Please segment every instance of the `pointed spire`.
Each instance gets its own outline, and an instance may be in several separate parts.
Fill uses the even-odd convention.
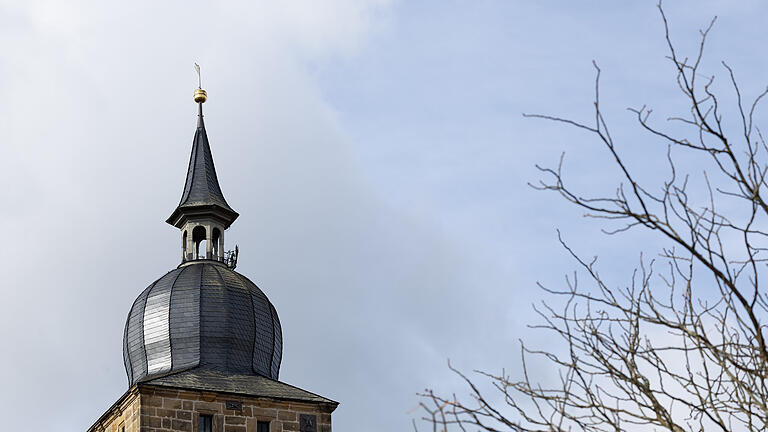
[[[198,121],[193,143],[184,190],[178,206],[166,222],[177,227],[181,228],[189,216],[200,216],[209,215],[218,219],[223,223],[225,229],[229,227],[239,215],[227,203],[223,195],[218,181],[211,151],[203,119],[202,105],[207,98],[206,92],[198,88],[195,92],[195,100],[198,104]]]

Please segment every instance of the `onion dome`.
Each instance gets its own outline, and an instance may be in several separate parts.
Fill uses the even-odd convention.
[[[181,201],[167,222],[181,230],[181,264],[151,284],[136,299],[129,313],[124,334],[124,362],[130,385],[185,371],[189,374],[213,374],[219,378],[258,376],[277,380],[282,356],[282,333],[276,310],[261,290],[246,277],[234,271],[237,262],[238,248],[229,252],[224,252],[224,232],[239,215],[226,203],[220,187],[202,115],[202,105],[207,98],[205,91],[199,88],[195,93],[195,100],[199,105],[199,117]]]
[[[282,354],[282,332],[276,310],[261,290],[247,278],[219,262],[208,260],[195,260],[169,272],[146,288],[135,301],[130,311],[124,334],[124,361],[130,385],[156,377],[194,368],[228,374],[249,375],[254,374],[277,380]]]

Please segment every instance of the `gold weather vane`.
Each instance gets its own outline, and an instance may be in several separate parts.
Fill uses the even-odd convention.
[[[198,76],[198,89],[194,93],[194,98],[195,102],[202,104],[206,101],[207,95],[206,91],[202,89],[201,82],[201,77],[200,66],[196,63],[194,63],[194,67]]]

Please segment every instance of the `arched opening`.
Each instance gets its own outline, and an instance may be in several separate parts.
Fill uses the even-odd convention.
[[[206,259],[207,257],[207,241],[208,240],[204,239],[199,243],[199,250],[197,258],[200,259]]]
[[[192,238],[194,245],[194,259],[204,259],[206,252],[206,231],[205,227],[201,226],[196,226],[192,232]],[[200,253],[200,247],[202,244],[202,256]]]
[[[187,252],[187,243],[188,235],[187,230],[183,230],[182,243],[182,261],[186,261],[188,259]]]
[[[211,239],[213,254],[212,253],[214,259],[219,260],[221,259],[220,240],[221,242],[221,232],[218,228],[214,228],[212,232],[212,237]]]

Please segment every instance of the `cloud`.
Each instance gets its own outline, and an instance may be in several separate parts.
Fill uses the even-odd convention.
[[[163,222],[174,207],[181,192],[195,121],[193,61],[200,62],[209,99],[205,106],[207,126],[222,187],[230,204],[243,215],[226,235],[227,246],[241,245],[240,271],[259,284],[278,308],[286,337],[282,379],[343,402],[334,423],[342,430],[366,420],[386,431],[407,423],[415,392],[427,385],[447,354],[456,351],[455,339],[465,340],[487,321],[464,319],[466,311],[480,308],[471,290],[484,265],[469,259],[460,245],[426,219],[394,208],[379,196],[361,166],[356,147],[321,92],[308,65],[334,57],[355,55],[386,18],[387,3],[341,1],[276,7],[273,3],[210,5],[181,2],[173,4],[35,3],[3,6],[17,26],[0,34],[4,46],[13,46],[0,60],[6,78],[0,84],[6,102],[0,108],[5,156],[0,163],[0,176],[10,187],[0,190],[0,201],[6,204],[0,224],[14,227],[5,240],[14,247],[2,249],[3,302],[0,306],[0,337],[7,349],[0,372],[6,391],[0,392],[0,402],[16,412],[8,427],[38,430],[87,428],[126,388],[121,346],[125,316],[138,292],[178,263],[178,232]],[[389,399],[397,416],[379,408]],[[40,406],[50,407],[47,416],[35,415]]]
[[[557,246],[552,226],[561,228],[582,254],[606,253],[606,276],[622,277],[636,261],[637,248],[656,245],[640,236],[602,239],[597,225],[580,221],[578,212],[525,186],[538,178],[534,163],[553,164],[564,149],[572,178],[585,188],[614,187],[614,179],[588,138],[567,129],[521,119],[519,113],[534,111],[584,118],[589,115],[593,73],[589,61],[596,57],[604,67],[605,101],[622,146],[640,167],[655,162],[652,153],[621,113],[628,104],[670,100],[661,39],[650,28],[658,23],[653,5],[621,7],[607,1],[587,9],[562,2],[548,5],[513,2],[473,4],[336,0],[316,2],[0,2],[0,226],[4,227],[0,261],[0,339],[4,346],[0,369],[0,404],[14,412],[6,427],[34,430],[85,429],[126,389],[121,349],[124,319],[135,297],[148,284],[178,264],[179,232],[163,222],[180,198],[195,122],[193,61],[200,63],[209,99],[205,106],[206,123],[222,188],[230,204],[243,215],[226,234],[227,247],[241,245],[240,271],[260,285],[276,306],[284,326],[285,350],[282,379],[342,402],[333,420],[338,431],[366,425],[368,430],[408,429],[416,392],[425,387],[457,388],[443,365],[448,356],[462,369],[516,370],[518,337],[529,337],[530,303],[541,299],[535,280],[556,286],[573,266]],[[748,10],[724,17],[720,37],[762,27],[738,24]],[[748,47],[735,44],[727,53],[757,71],[765,69]],[[707,10],[692,17],[675,8],[675,20],[697,20]]]

